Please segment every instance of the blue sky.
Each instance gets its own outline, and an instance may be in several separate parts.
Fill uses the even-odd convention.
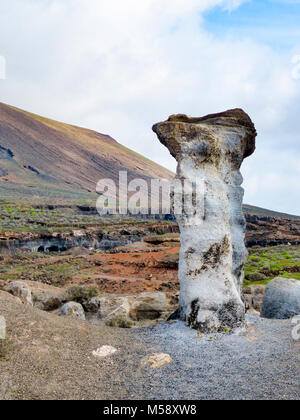
[[[153,123],[166,119],[170,114],[181,113],[198,116],[237,107],[242,108],[251,116],[257,128],[257,149],[254,155],[245,161],[242,169],[246,203],[289,213],[300,214],[300,136],[299,132],[300,84],[300,0],[89,0],[11,0],[0,4],[0,56],[4,56],[7,64],[7,80],[0,80],[0,101],[59,120],[93,129],[110,135],[128,147],[175,171],[176,163],[169,153],[158,141],[151,129]]]
[[[235,39],[239,37],[242,38],[247,37],[262,43],[268,44],[275,48],[281,49],[292,48],[300,41],[300,1],[268,0],[249,0],[233,11],[227,11],[217,7],[204,13],[204,28],[219,37],[231,37]]]

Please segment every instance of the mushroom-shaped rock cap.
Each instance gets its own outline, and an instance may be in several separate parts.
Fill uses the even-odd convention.
[[[214,114],[210,114],[203,117],[190,117],[184,114],[171,115],[168,120],[154,125],[153,130],[158,136],[160,141],[168,148],[173,156],[177,158],[181,151],[180,143],[195,139],[200,133],[205,137],[210,137],[215,127],[223,130],[235,132],[240,129],[243,135],[241,144],[242,148],[242,159],[249,156],[255,151],[255,141],[257,134],[255,127],[250,117],[241,109],[233,109],[223,112]],[[198,131],[197,126],[203,129]]]

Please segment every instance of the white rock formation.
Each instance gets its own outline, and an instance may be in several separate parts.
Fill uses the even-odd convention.
[[[230,330],[244,325],[245,308],[241,298],[241,289],[243,281],[243,267],[247,253],[244,242],[245,228],[245,221],[242,210],[243,191],[240,169],[243,159],[252,154],[255,149],[256,130],[249,116],[239,109],[200,118],[190,118],[185,115],[173,115],[167,121],[155,125],[153,129],[161,142],[167,147],[178,163],[176,180],[195,182],[204,186],[202,198],[197,197],[198,210],[191,201],[182,214],[176,214],[181,233],[181,249],[179,267],[180,293],[179,316],[191,326],[205,332]],[[178,208],[178,196],[175,194],[173,205]]]
[[[0,340],[5,340],[6,338],[6,321],[4,317],[2,316],[0,316]]]

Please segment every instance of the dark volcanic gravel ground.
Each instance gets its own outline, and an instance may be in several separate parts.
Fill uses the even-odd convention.
[[[299,399],[299,359],[300,341],[293,341],[291,333],[293,327],[290,321],[264,320],[257,317],[248,317],[249,324],[246,332],[233,335],[198,336],[197,332],[189,329],[181,322],[176,322],[171,325],[166,323],[151,328],[139,329],[120,329],[95,325],[70,318],[56,316],[18,303],[10,296],[0,291],[0,314],[6,318],[8,331],[8,344],[5,356],[0,354],[0,399],[151,399]],[[171,363],[157,369],[142,363],[143,358],[159,352],[168,353],[173,359]],[[118,351],[110,357],[99,360],[92,355],[93,351],[104,345],[113,345]]]
[[[143,393],[143,397],[151,394],[151,398],[170,399],[299,399],[300,395],[299,390],[300,381],[299,360],[300,343],[292,340],[291,334],[292,326],[290,321],[267,320],[252,316],[248,316],[248,323],[247,334],[243,333],[231,335],[215,335],[210,338],[206,336],[198,339],[197,332],[187,329],[183,323],[177,322],[172,325],[162,324],[154,328],[136,331],[137,340],[142,339],[144,344],[149,350],[166,352],[173,358],[173,362],[161,368],[160,372],[144,374],[152,385]]]

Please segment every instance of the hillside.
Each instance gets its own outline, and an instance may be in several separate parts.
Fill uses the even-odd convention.
[[[300,216],[283,213],[278,212],[262,208],[255,206],[254,206],[246,204],[243,205],[244,213],[250,215],[255,215],[261,217],[275,218],[279,218],[291,220],[300,220]]]
[[[120,170],[127,170],[129,179],[142,178],[148,181],[152,178],[162,178],[171,179],[174,174],[161,166],[128,149],[109,136],[94,131],[45,118],[2,103],[0,103],[0,198],[15,201],[28,201],[32,204],[43,202],[50,204],[88,204],[94,208],[96,196],[95,189],[97,181],[102,178],[110,178],[117,182]],[[293,216],[249,205],[244,205],[244,212],[248,215],[255,215],[261,217],[290,219],[300,219],[300,216]]]
[[[93,200],[97,181],[102,178],[109,178],[118,181],[119,171],[127,170],[129,180],[135,178],[143,178],[147,180],[154,177],[169,179],[174,175],[164,168],[128,149],[109,136],[90,130],[55,121],[0,103],[0,192],[1,198],[40,200],[47,200],[51,198],[55,200],[88,201]]]

